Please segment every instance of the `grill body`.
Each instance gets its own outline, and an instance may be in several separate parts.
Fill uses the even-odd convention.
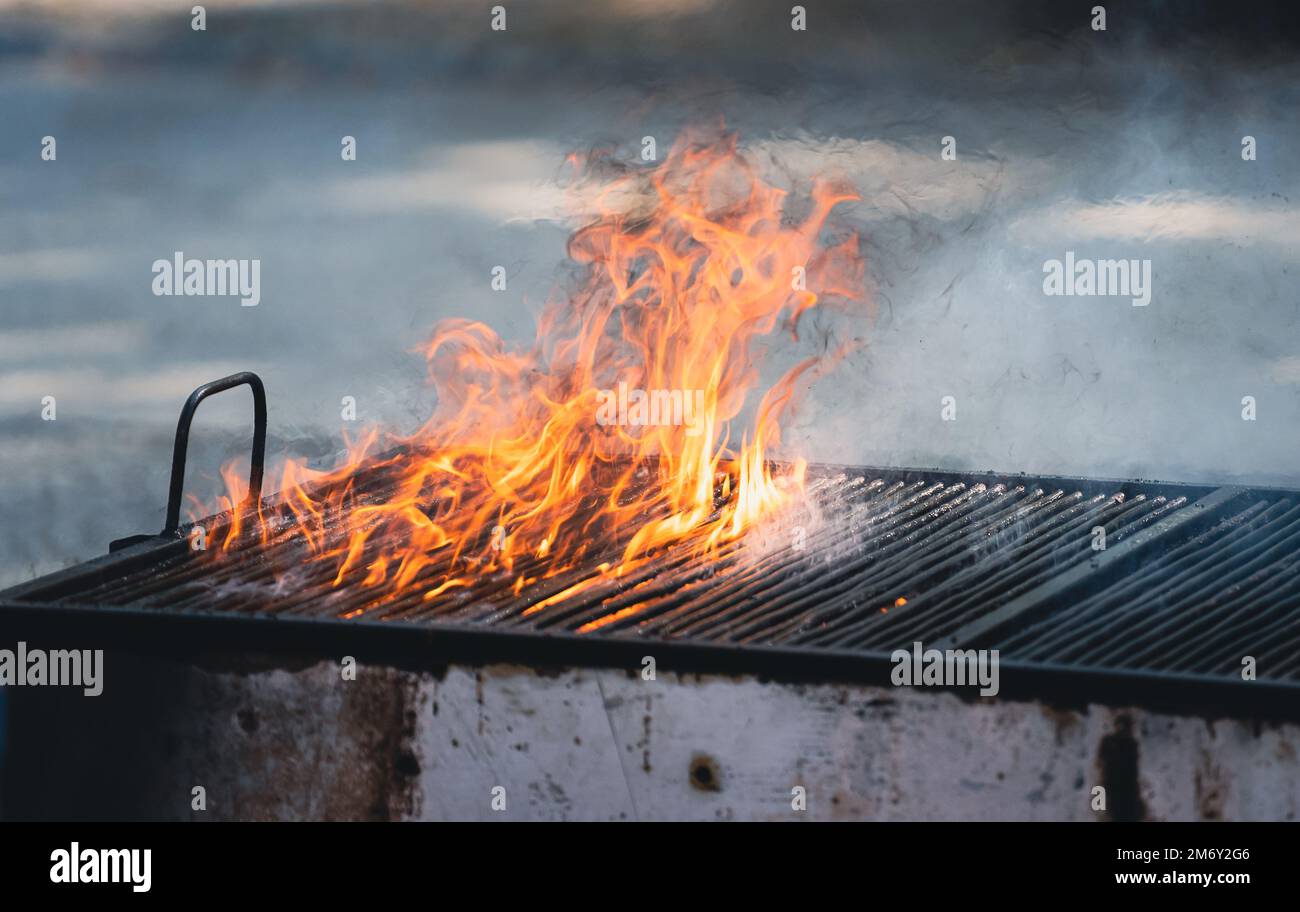
[[[10,706],[10,749],[3,772],[4,816],[12,818],[116,819],[745,820],[1300,820],[1300,725],[1095,705],[1065,708],[1034,700],[986,699],[970,702],[954,694],[854,683],[790,683],[753,675],[660,674],[648,681],[636,669],[455,663],[423,672],[362,663],[355,681],[342,681],[338,660],[305,663],[286,655],[258,658],[209,652],[188,662],[118,652],[107,656],[105,694],[92,700],[55,688],[17,690]],[[192,789],[206,789],[206,810],[192,808]],[[804,789],[805,808],[794,809],[794,788]],[[1094,805],[1095,788],[1105,789],[1105,809]],[[508,802],[503,810],[492,806],[500,788]]]

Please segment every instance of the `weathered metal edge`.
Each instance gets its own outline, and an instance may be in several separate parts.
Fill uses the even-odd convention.
[[[791,683],[856,683],[892,688],[890,653],[674,641],[645,638],[526,632],[447,625],[412,626],[373,621],[201,613],[169,614],[164,611],[112,606],[69,606],[0,600],[0,635],[63,648],[94,648],[190,661],[226,656],[240,659],[334,661],[350,656],[361,662],[441,675],[448,666],[521,665],[540,672],[567,667],[611,668],[639,674],[646,656],[654,657],[657,672],[747,677]],[[1300,683],[1054,665],[1000,659],[1000,692],[995,699],[1044,702],[1056,706],[1078,708],[1093,704],[1141,708],[1197,717],[1300,721]],[[931,687],[979,701],[978,688]]]

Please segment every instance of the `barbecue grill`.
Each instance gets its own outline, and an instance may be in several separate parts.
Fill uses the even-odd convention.
[[[888,687],[892,652],[920,641],[927,648],[1000,650],[1001,699],[1079,709],[1096,704],[1210,718],[1289,720],[1300,717],[1300,495],[1287,490],[906,469],[816,466],[807,473],[808,504],[796,537],[783,528],[761,549],[741,541],[712,554],[671,547],[624,577],[602,578],[597,565],[618,553],[615,542],[567,572],[516,591],[505,573],[425,600],[421,586],[377,601],[370,591],[332,585],[334,568],[309,562],[301,537],[241,544],[218,561],[193,551],[179,516],[188,432],[198,403],[213,393],[247,384],[254,393],[255,425],[249,499],[259,500],[266,428],[265,392],[255,375],[239,374],[198,388],[187,403],[178,426],[166,525],[161,533],[120,540],[108,555],[0,593],[0,621],[8,637],[59,642],[73,632],[97,645],[178,661],[215,653],[288,655],[335,661],[341,656],[418,673],[512,663],[534,669],[620,669],[632,675],[652,656],[660,673],[739,676],[741,680]],[[394,482],[380,456],[352,480],[358,501],[383,498]],[[229,527],[228,513],[201,521],[211,531]],[[1255,661],[1255,678],[1241,674],[1247,655]],[[261,509],[277,510],[278,498],[268,497]]]
[[[1077,699],[1123,692],[1128,700],[1178,698],[1267,714],[1296,708],[1300,678],[1300,493],[1278,490],[872,468],[813,467],[807,490],[819,522],[755,558],[739,546],[704,556],[682,547],[623,577],[600,580],[571,598],[555,596],[599,575],[598,565],[618,550],[597,551],[579,567],[515,593],[505,572],[427,600],[420,586],[376,604],[371,591],[332,587],[333,566],[311,565],[301,536],[267,546],[247,544],[217,563],[192,552],[179,520],[188,433],[198,403],[216,392],[249,384],[256,407],[250,499],[259,498],[266,429],[265,392],[256,375],[240,374],[198,388],[187,403],[178,426],[166,525],[161,533],[115,541],[110,555],[0,593],[5,624],[66,629],[70,619],[136,644],[200,626],[210,635],[229,626],[230,644],[309,644],[331,656],[363,644],[412,658],[437,655],[625,665],[649,650],[682,667],[805,678],[878,680],[891,652],[918,641],[937,648],[997,648],[1003,662],[1040,684],[1088,682]],[[359,504],[382,499],[394,483],[381,457],[354,482]],[[1241,677],[1244,656],[1257,660],[1257,681]],[[203,522],[218,533],[230,520],[219,515]]]

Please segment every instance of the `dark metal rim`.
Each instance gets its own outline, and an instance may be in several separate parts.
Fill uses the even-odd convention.
[[[860,684],[894,689],[889,677],[893,667],[889,653],[591,636],[566,633],[527,633],[446,625],[422,627],[398,626],[376,621],[191,613],[181,614],[119,606],[58,606],[0,600],[0,629],[7,639],[57,643],[62,648],[92,648],[185,661],[237,658],[274,667],[296,661],[340,661],[344,656],[416,672],[443,673],[448,666],[520,665],[542,671],[560,668],[616,669],[639,675],[644,657],[653,655],[658,672],[753,677],[759,680],[809,684]],[[1139,708],[1194,717],[1300,721],[1300,684],[1282,681],[1247,681],[1199,675],[1103,669],[1000,659],[1000,700],[1038,701],[1063,708],[1085,709],[1089,704]],[[930,687],[979,701],[978,688]]]

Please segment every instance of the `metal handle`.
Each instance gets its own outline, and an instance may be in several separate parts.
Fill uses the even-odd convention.
[[[254,402],[254,428],[247,503],[255,504],[260,500],[263,477],[266,438],[267,410],[264,385],[259,377],[251,372],[240,372],[202,385],[193,391],[186,402],[179,418],[174,446],[166,523],[161,535],[174,536],[178,530],[189,434],[194,414],[199,404],[209,396],[243,385],[248,385],[252,390]]]

